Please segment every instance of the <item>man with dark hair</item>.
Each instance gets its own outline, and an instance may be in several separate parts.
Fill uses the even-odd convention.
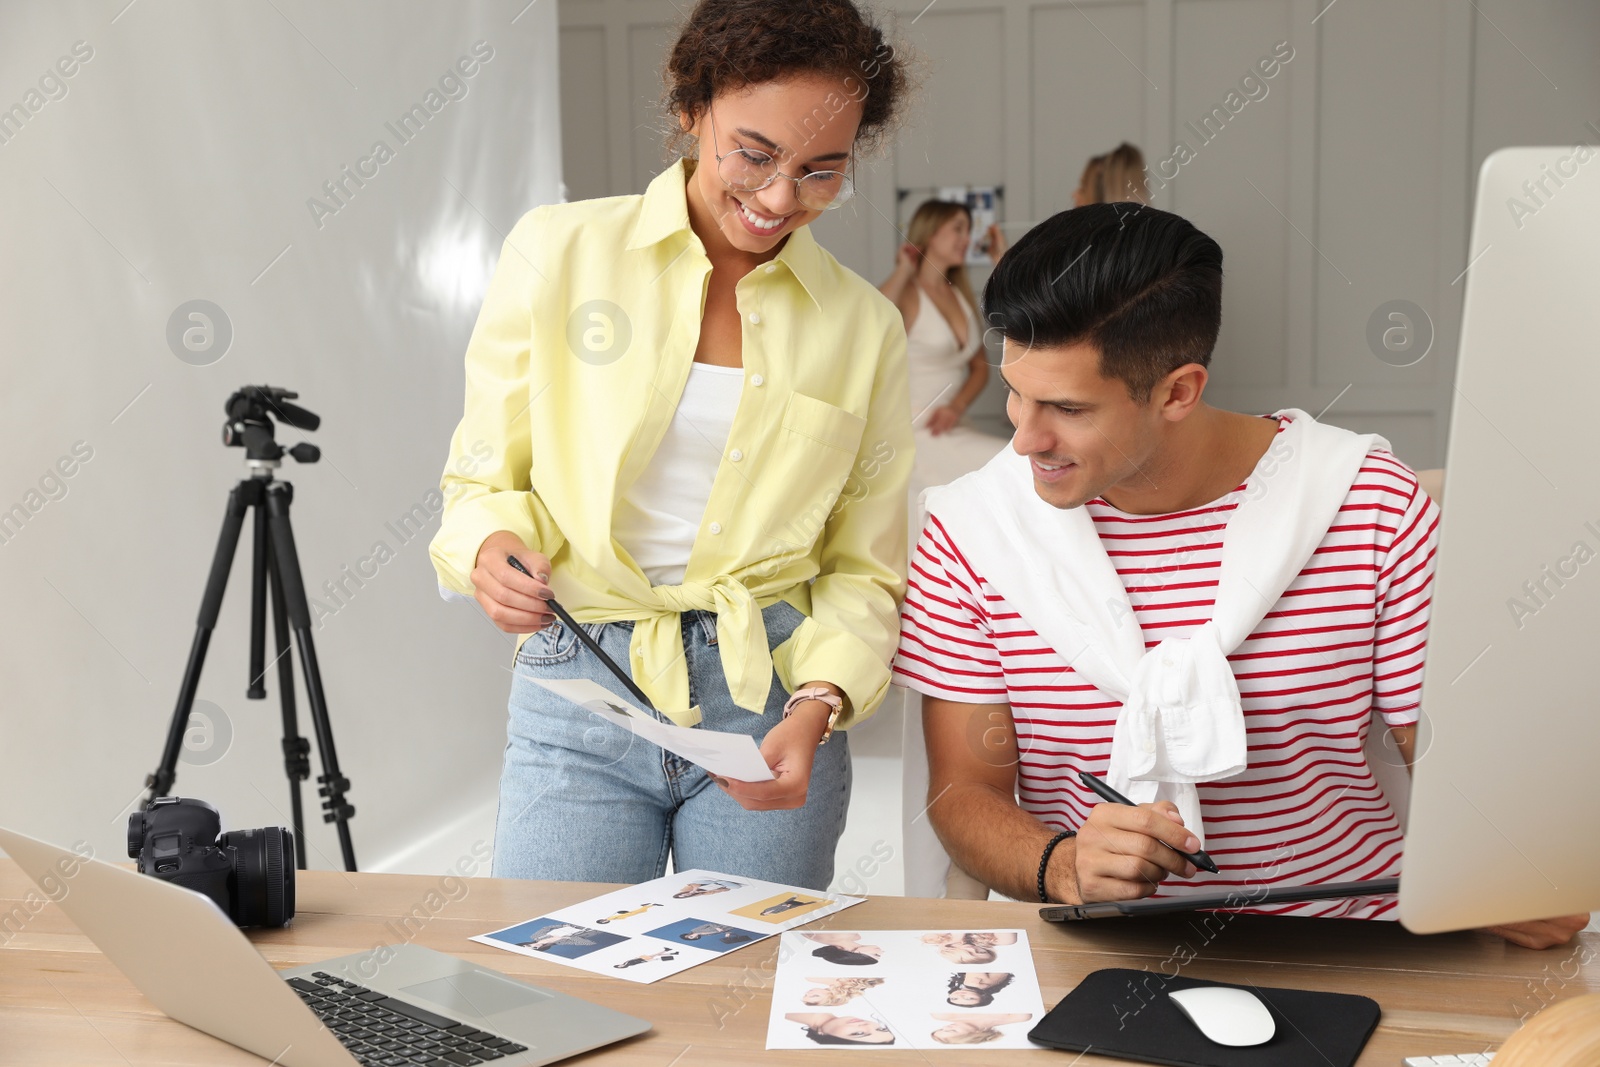
[[[920,692],[930,767],[929,819],[954,861],[987,884],[1016,899],[1077,902],[1390,877],[1399,874],[1403,831],[1363,754],[1374,710],[1410,765],[1424,657],[1439,510],[1381,438],[1356,436],[1291,408],[1263,418],[1214,409],[1202,399],[1221,318],[1222,250],[1184,218],[1137,204],[1104,204],[1064,211],[1035,227],[1010,250],[984,288],[985,316],[1006,338],[1001,372],[1016,436],[985,468],[925,495],[929,517],[914,554],[894,680]],[[1281,904],[1277,912],[1392,919],[1394,897]],[[1537,947],[1567,942],[1586,916],[1499,929],[1506,938]],[[1105,805],[1077,776],[1098,774],[1136,806]],[[1221,872],[1202,875],[1181,854],[1206,849]]]

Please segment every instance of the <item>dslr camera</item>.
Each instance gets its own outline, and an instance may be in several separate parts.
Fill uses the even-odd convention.
[[[288,925],[295,913],[294,836],[289,828],[271,827],[221,832],[220,814],[214,806],[197,798],[157,797],[148,808],[130,814],[128,829],[128,855],[137,860],[137,870],[210,897],[233,922],[240,927],[282,927]]]

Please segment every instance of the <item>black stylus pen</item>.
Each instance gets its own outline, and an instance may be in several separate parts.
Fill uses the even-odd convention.
[[[601,647],[577,621],[552,598],[545,602],[557,618],[583,642],[621,682],[645,710],[655,710],[648,697],[636,685],[628,675]],[[515,556],[507,556],[509,564],[525,575],[533,577]]]
[[[1079,776],[1083,783],[1108,802],[1128,806],[1136,806],[1133,802],[1109,786],[1103,779],[1086,771],[1081,771]],[[1188,853],[1173,849],[1198,868],[1214,873],[1219,873],[1219,868],[1207,853],[1203,850],[1192,853]]]

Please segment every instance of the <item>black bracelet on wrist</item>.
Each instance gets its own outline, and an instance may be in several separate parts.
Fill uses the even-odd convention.
[[[1054,836],[1045,847],[1042,854],[1038,870],[1037,883],[1038,896],[1041,903],[1050,903],[1046,888],[1046,873],[1050,857],[1058,844],[1067,838],[1076,836],[1077,830],[1064,830]]]

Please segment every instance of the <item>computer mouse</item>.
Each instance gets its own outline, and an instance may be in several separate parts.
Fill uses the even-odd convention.
[[[1252,1046],[1264,1043],[1275,1035],[1276,1025],[1270,1012],[1260,999],[1246,990],[1225,986],[1201,986],[1167,992],[1169,997],[1205,1037],[1218,1044],[1237,1047]]]

